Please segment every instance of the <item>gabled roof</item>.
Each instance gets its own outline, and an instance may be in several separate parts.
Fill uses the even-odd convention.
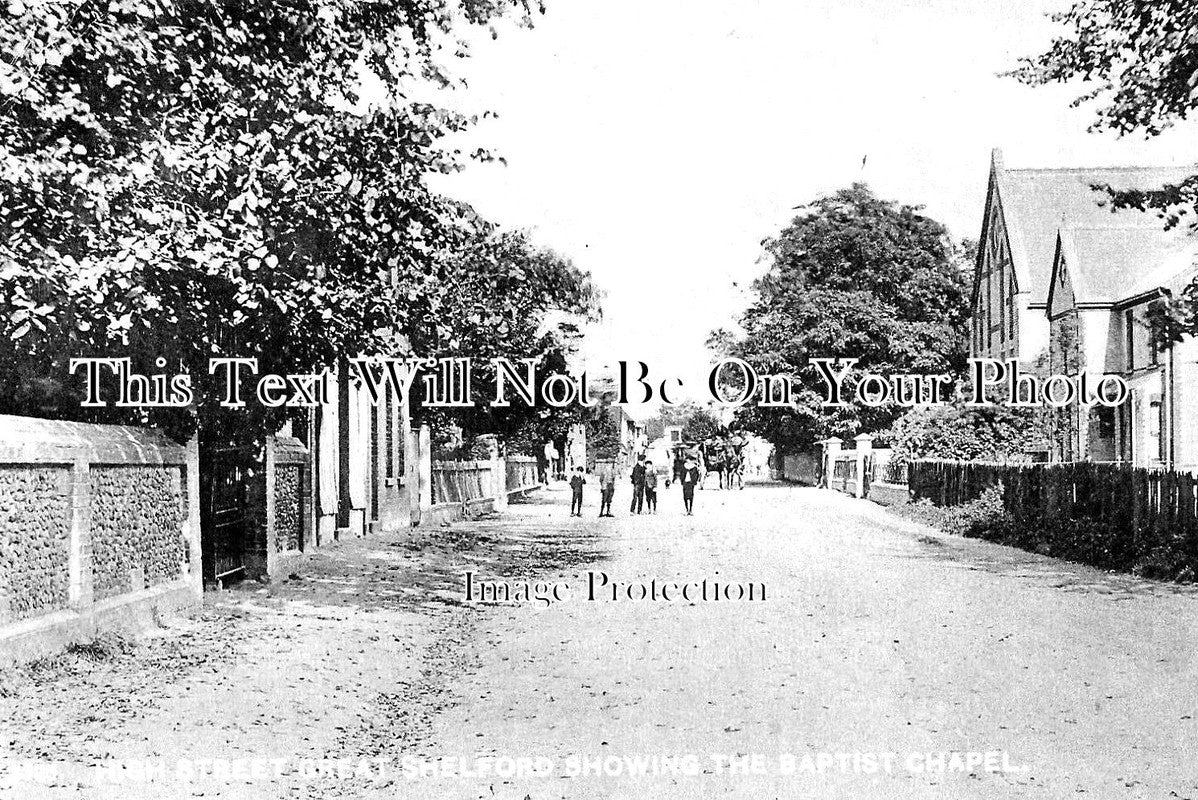
[[[1198,172],[1198,166],[1035,169],[1008,170],[1003,165],[1001,151],[995,150],[992,157],[991,180],[981,241],[985,243],[992,205],[996,200],[1001,204],[1019,290],[1030,292],[1030,305],[1041,306],[1047,303],[1057,242],[1057,232],[1061,229],[1163,229],[1164,221],[1154,212],[1144,212],[1133,209],[1115,210],[1107,192],[1093,187],[1109,185],[1116,189],[1158,189],[1167,184],[1179,182]]]
[[[1193,279],[1198,255],[1198,240],[1183,226],[1166,232],[1163,228],[1079,228],[1062,228],[1059,232],[1059,253],[1063,258],[1073,289],[1075,303],[1080,307],[1099,307],[1114,306],[1161,290],[1177,292]],[[1050,290],[1049,300],[1056,287],[1055,282]]]

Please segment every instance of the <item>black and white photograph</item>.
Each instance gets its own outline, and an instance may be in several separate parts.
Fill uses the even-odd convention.
[[[0,800],[766,798],[1198,798],[1198,150],[1198,4],[1174,0],[0,0]]]

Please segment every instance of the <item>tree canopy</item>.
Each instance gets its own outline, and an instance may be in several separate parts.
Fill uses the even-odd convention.
[[[469,277],[472,303],[485,306],[472,331],[502,332],[496,318],[539,324],[528,294],[539,291],[571,308],[591,304],[583,274],[514,234],[505,239],[466,208],[431,193],[424,178],[431,172],[460,169],[468,158],[490,159],[488,152],[458,153],[444,143],[474,120],[411,97],[413,85],[451,85],[450,61],[466,53],[453,37],[458,25],[486,24],[508,13],[528,21],[533,10],[526,0],[283,0],[192,2],[185,0],[119,0],[106,4],[14,0],[0,21],[0,262],[0,412],[160,424],[183,436],[196,424],[189,410],[80,409],[79,379],[68,376],[67,361],[74,356],[126,356],[140,372],[188,371],[197,387],[199,422],[217,428],[222,419],[205,366],[211,356],[257,357],[263,373],[313,372],[334,365],[341,354],[393,354],[405,333],[444,354],[457,350],[451,338],[470,314],[458,285]],[[287,412],[248,408],[241,422],[255,431],[276,428]],[[375,89],[361,96],[365,77]]]
[[[1081,90],[1072,105],[1092,107],[1096,115],[1093,127],[1125,134],[1140,132],[1152,137],[1188,118],[1198,103],[1198,6],[1186,0],[1078,0],[1068,10],[1052,15],[1053,20],[1066,28],[1043,53],[1021,59],[1020,66],[1008,74],[1029,85],[1076,82]],[[1198,226],[1198,175],[1192,175],[1177,183],[1164,186],[1113,190],[1107,186],[1116,207],[1155,210],[1162,215],[1162,225],[1170,228],[1182,223]],[[1198,333],[1198,282],[1187,287],[1182,297],[1168,304],[1161,327],[1166,340],[1177,340],[1185,333]]]
[[[701,442],[723,433],[724,427],[718,418],[709,410],[701,407],[695,407],[687,416],[681,434],[684,442]]]
[[[1184,118],[1198,105],[1198,55],[1193,44],[1198,33],[1198,6],[1187,0],[1078,0],[1068,10],[1053,14],[1051,19],[1067,28],[1066,34],[1055,37],[1046,52],[1021,59],[1020,66],[1009,74],[1031,85],[1080,81],[1083,88],[1073,105],[1092,104],[1097,114],[1095,127],[1126,133],[1141,131],[1153,136]]]
[[[444,252],[438,260],[444,272],[442,284],[451,290],[434,297],[431,308],[433,319],[416,322],[405,329],[418,353],[428,357],[471,357],[473,369],[473,407],[446,411],[416,408],[417,415],[437,424],[450,421],[462,427],[466,436],[492,432],[529,453],[547,438],[563,437],[572,423],[584,421],[584,409],[578,401],[564,408],[552,409],[540,401],[540,388],[551,376],[568,373],[568,358],[581,333],[581,326],[599,314],[599,294],[587,273],[577,268],[569,258],[532,244],[524,232],[501,232],[479,220],[476,237]],[[520,359],[536,357],[535,382],[538,401],[534,407],[517,400],[507,407],[491,407],[496,379],[490,358],[505,357],[521,370]]]
[[[719,427],[720,423],[710,411],[692,400],[687,400],[677,405],[663,404],[655,415],[645,420],[645,433],[648,441],[653,441],[662,437],[667,426],[679,426],[684,429],[684,438],[688,438],[685,432],[688,428],[692,434]],[[689,440],[706,438],[706,434]]]
[[[826,435],[850,435],[886,429],[901,411],[894,408],[869,409],[857,406],[831,413],[822,406],[822,382],[809,360],[814,357],[849,357],[859,359],[858,368],[882,372],[953,372],[963,367],[967,345],[965,324],[968,313],[967,249],[952,242],[945,227],[914,207],[880,199],[861,183],[806,205],[785,229],[764,244],[769,267],[753,286],[754,299],[742,318],[743,336],[729,338],[724,331],[712,336],[731,354],[743,358],[760,374],[789,374],[797,379],[794,409],[760,408],[755,402],[742,408],[737,416],[745,427],[778,445],[807,446]]]

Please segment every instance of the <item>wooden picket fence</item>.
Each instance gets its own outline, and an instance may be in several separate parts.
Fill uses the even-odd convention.
[[[975,500],[989,487],[1001,487],[1003,506],[1009,514],[1030,522],[1063,519],[1091,521],[1119,534],[1121,546],[1140,553],[1162,546],[1187,552],[1198,566],[1198,479],[1193,474],[1121,464],[1082,462],[1051,464],[1003,464],[938,460],[922,460],[911,463],[908,470],[909,489],[914,500],[925,498],[940,506],[957,506]]]
[[[436,461],[432,463],[431,478],[432,500],[433,504],[451,503],[462,503],[496,496],[495,477],[493,473],[493,461],[466,461],[452,462]]]
[[[908,483],[908,463],[876,459],[873,465],[873,472],[871,478],[872,483],[882,483],[905,487]]]
[[[433,461],[431,472],[431,491],[433,504],[455,503],[459,504],[494,498],[502,494],[511,495],[525,493],[540,486],[536,457],[510,455],[499,461]]]
[[[505,485],[508,493],[516,493],[539,487],[540,481],[536,457],[513,455],[508,455],[505,459]]]

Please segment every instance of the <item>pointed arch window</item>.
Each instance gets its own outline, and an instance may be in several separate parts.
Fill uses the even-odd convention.
[[[1016,291],[1016,284],[1013,268],[1009,272],[1008,301],[1009,305],[1008,316],[1008,337],[1013,340],[1017,334],[1016,323],[1016,305],[1015,301]]]

